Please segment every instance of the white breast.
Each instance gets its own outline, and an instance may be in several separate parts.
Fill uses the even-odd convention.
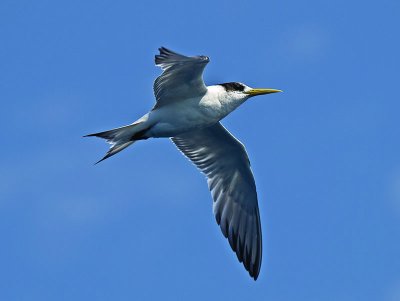
[[[218,122],[235,109],[248,98],[242,94],[234,92],[229,93],[221,86],[217,85],[207,87],[207,93],[202,97],[187,99],[171,103],[169,105],[158,108],[150,113],[149,120],[152,125],[148,135],[152,137],[172,137],[184,132],[210,126]]]

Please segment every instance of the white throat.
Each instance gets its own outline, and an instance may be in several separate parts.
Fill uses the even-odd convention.
[[[226,91],[224,87],[219,85],[207,86],[207,93],[210,98],[214,100],[215,104],[214,105],[219,108],[224,117],[233,111],[239,106],[245,102],[249,97],[249,95],[240,92],[234,91]]]

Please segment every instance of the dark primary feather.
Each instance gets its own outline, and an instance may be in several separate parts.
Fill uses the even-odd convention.
[[[203,71],[209,60],[209,58],[205,56],[198,56],[190,57],[179,54],[163,47],[159,48],[160,54],[155,56],[155,64],[161,68],[164,72],[154,81],[154,93],[157,101],[155,108],[159,107],[172,102],[184,100],[188,96],[186,95],[198,96],[205,94],[207,90],[202,77]]]
[[[262,241],[257,196],[255,182],[250,167],[248,156],[243,145],[219,123],[210,127],[171,138],[176,145],[208,178],[208,183],[213,199],[213,208],[216,220],[220,227],[224,236],[228,238],[231,247],[235,251],[240,262],[242,262],[253,278],[257,279],[260,270],[262,255]]]

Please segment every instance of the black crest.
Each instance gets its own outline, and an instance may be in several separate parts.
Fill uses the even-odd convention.
[[[219,84],[224,87],[226,91],[244,91],[245,87],[243,84],[236,82],[230,82],[228,83],[227,83]]]

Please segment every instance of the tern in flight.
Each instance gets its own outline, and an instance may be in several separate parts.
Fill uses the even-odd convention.
[[[139,140],[164,137],[170,138],[180,151],[189,159],[206,175],[208,184],[213,200],[213,209],[216,220],[221,229],[223,234],[229,241],[231,247],[250,275],[256,280],[260,271],[262,255],[262,238],[255,180],[252,173],[248,157],[244,145],[229,132],[219,121],[225,117],[250,98],[259,95],[281,92],[281,90],[266,88],[252,88],[242,83],[232,82],[209,86],[206,86],[203,80],[203,70],[209,62],[208,56],[196,56],[190,57],[182,55],[162,47],[159,54],[155,56],[155,64],[164,71],[154,82],[154,91],[156,103],[150,111],[132,124],[118,128],[88,135],[106,139],[111,146],[108,152],[98,163],[114,155]]]

